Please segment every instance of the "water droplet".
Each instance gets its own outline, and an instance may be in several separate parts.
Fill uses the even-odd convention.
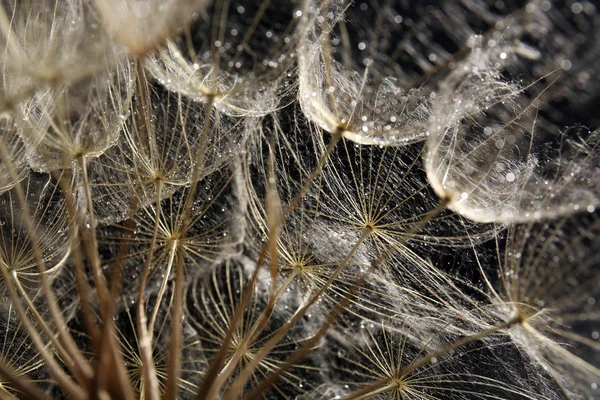
[[[571,6],[571,10],[574,14],[578,14],[582,12],[583,11],[583,7],[581,3],[577,2],[576,2]]]
[[[561,68],[566,71],[570,70],[572,66],[572,62],[571,64],[570,60],[563,60],[561,63]]]

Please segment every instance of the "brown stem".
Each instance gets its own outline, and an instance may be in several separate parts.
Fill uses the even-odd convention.
[[[184,262],[184,254],[180,251],[177,255],[174,301],[174,307],[171,326],[168,373],[167,377],[166,390],[167,400],[176,400],[178,395],[178,382],[180,370],[181,354],[181,340],[182,332],[183,310]]]
[[[18,200],[22,207],[23,218],[34,253],[38,268],[42,290],[49,306],[50,313],[52,320],[59,332],[58,339],[62,346],[57,346],[60,350],[63,346],[69,355],[65,354],[67,358],[72,358],[74,365],[69,365],[71,370],[80,383],[85,384],[87,380],[91,377],[92,371],[89,364],[84,360],[79,349],[67,329],[66,324],[59,309],[56,299],[48,281],[46,274],[46,266],[39,243],[36,231],[31,216],[31,214],[22,185],[19,182],[14,188],[17,194]],[[17,310],[21,310],[19,315],[22,320],[27,319],[13,285],[8,285],[12,297],[17,305]],[[0,155],[2,159],[7,160],[11,159],[7,153],[4,143],[0,136]],[[17,175],[11,163],[7,162],[6,167],[12,179],[17,181]],[[29,332],[34,338],[39,336],[31,324],[27,321],[23,321],[29,328]],[[2,272],[7,282],[11,281],[12,276],[7,279],[8,272],[2,267]],[[72,387],[73,392],[78,391],[71,386],[68,379],[64,379],[64,383]],[[37,348],[42,353],[46,351],[45,346]],[[51,336],[53,342],[55,336]]]

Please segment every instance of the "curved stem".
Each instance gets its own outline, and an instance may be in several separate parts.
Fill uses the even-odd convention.
[[[8,284],[7,287],[14,306],[16,307],[17,313],[26,330],[53,377],[65,392],[74,399],[85,399],[86,397],[84,392],[64,371],[62,367],[58,365],[53,354],[48,350],[47,345],[43,342],[39,333],[32,324],[25,310],[13,285]],[[10,282],[12,277],[5,268],[0,268],[5,281]]]
[[[99,254],[98,251],[98,244],[95,226],[96,226],[94,209],[87,169],[87,160],[85,156],[80,156],[77,160],[82,173],[84,190],[85,194],[89,221],[89,225],[85,231],[89,236],[89,242],[86,240],[83,241],[89,257],[97,287],[98,296],[101,304],[104,304],[111,301],[109,297],[105,278],[101,271]]]
[[[168,372],[166,386],[166,395],[167,400],[176,400],[178,395],[178,383],[180,371],[181,355],[181,341],[183,314],[183,297],[184,275],[184,256],[182,252],[178,252],[177,256],[175,286],[174,295],[174,305],[171,326]]]
[[[38,323],[41,325],[42,329],[48,336],[53,344],[55,345],[60,356],[64,358],[66,363],[70,365],[74,363],[73,359],[56,338],[57,335],[50,328],[46,323],[22,286],[18,278],[16,271],[11,271],[10,274],[14,283],[21,295],[24,299],[26,303],[28,308],[33,314]]]
[[[83,359],[80,351],[67,329],[67,325],[59,309],[57,302],[46,275],[46,267],[35,226],[32,220],[29,206],[22,186],[19,182],[14,188],[23,211],[25,225],[30,239],[39,272],[42,290],[48,304],[51,317],[58,331],[58,338],[69,353],[74,362],[75,368],[70,365],[75,376],[82,384],[92,376],[91,368],[87,361]],[[0,138],[0,157],[5,160],[10,160],[7,150],[1,137]],[[7,162],[5,165],[12,179],[16,179],[16,173],[11,163]],[[18,296],[12,287],[12,285],[8,285],[11,289],[11,294],[19,306]],[[7,271],[1,267],[3,275],[7,275]],[[23,320],[24,313],[19,315]],[[38,348],[40,352],[46,349]]]
[[[175,257],[178,254],[177,249],[178,244],[179,246],[178,240],[172,240],[171,245],[169,251],[169,259],[167,265],[167,269],[158,294],[156,301],[148,327],[148,330],[152,336],[152,334],[158,313],[171,272]]]
[[[151,400],[156,400],[155,396],[158,392],[158,381],[154,364],[151,347],[153,330],[147,327],[147,318],[144,306],[144,294],[156,245],[161,215],[161,200],[163,183],[162,180],[158,180],[155,185],[156,189],[156,199],[154,225],[154,229],[153,234],[145,262],[137,302],[137,327],[140,337],[139,344],[139,348],[144,367],[144,382],[149,382],[142,389],[146,399]]]

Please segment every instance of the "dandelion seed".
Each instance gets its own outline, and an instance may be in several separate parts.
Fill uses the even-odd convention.
[[[120,43],[127,47],[133,55],[141,57],[155,50],[165,38],[170,36],[175,29],[191,21],[196,13],[204,10],[210,1],[204,0],[197,0],[186,2],[178,0],[169,0],[165,2],[153,0],[124,0],[96,0],[95,3],[102,17],[104,23]]]
[[[301,59],[299,75],[300,101],[302,108],[311,120],[331,133],[341,129],[345,137],[362,144],[404,145],[424,139],[424,130],[422,124],[429,114],[428,100],[421,90],[414,89],[407,93],[398,87],[395,79],[390,76],[386,76],[374,58],[376,51],[369,51],[369,56],[351,60],[347,54],[343,60],[337,60],[329,45],[332,34],[329,28],[324,26],[317,11],[319,7],[315,5],[303,13],[303,19],[306,29],[300,41],[300,52],[306,56]],[[376,41],[370,42],[361,41],[352,45],[361,52],[373,46],[377,47]],[[335,7],[333,11],[335,25],[334,29],[348,29],[339,16],[338,11]],[[381,129],[384,125],[383,121],[389,120],[391,113],[397,117],[390,129]],[[365,130],[361,123],[362,116],[367,116],[374,125]],[[317,93],[316,99],[310,102],[303,101],[305,93]],[[407,99],[402,107],[397,107],[397,99],[403,96]],[[334,97],[327,89],[332,86],[336,87],[339,94]],[[360,12],[360,5],[351,7],[347,12]]]
[[[469,192],[469,200],[460,202],[460,211],[465,217],[481,222],[524,221],[536,212],[539,217],[548,218],[577,211],[579,201],[592,199],[592,206],[599,200],[600,191],[596,184],[583,185],[579,182],[592,182],[598,179],[588,176],[593,175],[600,156],[597,150],[599,133],[582,132],[576,128],[563,132],[564,137],[577,138],[558,142],[550,152],[543,143],[536,147],[536,118],[530,105],[521,110],[515,103],[519,90],[510,84],[500,81],[494,67],[483,68],[495,52],[479,49],[473,53],[470,63],[477,64],[476,70],[470,68],[452,73],[456,78],[449,78],[448,97],[444,100],[444,95],[438,96],[435,101],[442,101],[433,109],[445,110],[444,115],[432,121],[429,128],[428,149],[425,159],[426,171],[434,189],[440,197],[450,198],[450,209],[454,198],[459,199],[461,192]],[[509,124],[490,127],[486,116],[493,112],[510,120]],[[553,176],[554,186],[544,189],[542,183],[549,175]],[[554,156],[544,159],[535,153],[552,152]],[[482,118],[472,128],[467,120],[477,119],[476,114]],[[462,97],[466,102],[457,107],[456,96]],[[448,186],[447,181],[455,182],[456,187]],[[506,166],[511,166],[511,172],[504,173]],[[454,109],[452,120],[446,117]],[[483,136],[478,132],[483,124]],[[466,119],[460,116],[463,111],[467,115]]]
[[[206,13],[188,28],[189,32],[186,38],[167,41],[167,45],[148,58],[145,63],[147,68],[154,78],[162,81],[171,80],[166,86],[170,90],[215,107],[221,112],[230,116],[239,117],[251,116],[261,117],[277,109],[281,90],[280,86],[293,60],[291,56],[296,38],[293,34],[280,44],[279,35],[288,34],[281,25],[277,30],[263,21],[272,14],[277,14],[279,19],[288,18],[291,25],[294,21],[293,10],[282,14],[282,6],[276,3],[267,4],[266,10],[252,10],[241,5],[230,11],[230,17],[221,22]],[[251,39],[239,33],[251,28],[252,35]],[[201,68],[191,68],[195,64],[199,64]],[[240,19],[239,14],[246,16]]]
[[[587,328],[575,329],[576,320],[596,321],[594,306],[599,286],[597,272],[593,267],[596,255],[583,253],[577,249],[586,246],[584,237],[597,232],[599,220],[592,218],[581,219],[574,224],[576,218],[572,217],[570,221],[544,225],[540,224],[511,228],[505,250],[498,249],[498,254],[505,254],[498,262],[498,267],[503,273],[501,284],[496,287],[486,278],[490,293],[490,301],[516,318],[515,323],[508,331],[513,340],[534,363],[539,365],[559,383],[560,390],[565,394],[576,392],[588,393],[587,382],[598,377],[598,368],[579,357],[585,353],[573,350],[594,347],[588,338],[595,335],[591,328],[597,322],[592,322]],[[577,371],[574,375],[568,371]]]

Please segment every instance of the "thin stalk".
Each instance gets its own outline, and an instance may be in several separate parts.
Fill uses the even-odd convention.
[[[138,304],[143,304],[143,297],[150,272],[154,252],[156,245],[161,215],[161,202],[163,183],[162,179],[155,182],[156,196],[154,223],[154,230],[144,265],[144,269],[141,278],[141,282],[137,300]]]
[[[138,346],[143,364],[143,375],[142,396],[147,400],[158,400],[159,387],[152,352],[152,330],[148,330],[146,311],[144,305],[144,294],[151,266],[157,240],[160,217],[161,217],[161,199],[162,195],[163,181],[159,179],[155,181],[156,197],[154,228],[153,234],[150,245],[144,265],[144,270],[142,274],[140,288],[138,294],[136,312],[137,310],[137,328],[139,336]],[[138,111],[137,124],[140,128],[136,129],[138,133],[144,136],[144,143],[148,143],[150,147],[148,156],[153,164],[156,146],[155,135],[151,135],[152,127],[152,123],[150,120],[150,112],[148,88],[148,84],[145,71],[140,60],[136,60],[136,66],[138,78],[138,84],[137,88],[138,92]]]
[[[153,329],[147,327],[147,318],[144,303],[144,294],[152,262],[154,251],[156,245],[161,214],[161,202],[163,183],[162,179],[155,182],[156,194],[156,199],[154,225],[154,229],[146,260],[145,261],[140,288],[138,293],[137,306],[137,327],[140,336],[139,347],[140,353],[144,366],[144,381],[149,383],[143,386],[143,392],[147,400],[155,400],[153,393],[158,393],[158,381],[152,355],[152,341]]]
[[[298,272],[296,268],[294,268],[288,277],[277,291],[274,296],[275,299],[278,299],[289,286],[298,275]]]
[[[113,367],[117,373],[116,374],[116,379],[115,384],[108,388],[111,393],[116,392],[113,396],[115,398],[125,400],[135,400],[135,397],[131,382],[127,373],[122,353],[119,352],[120,346],[116,339],[115,324],[111,320],[110,329],[108,333],[110,342],[107,346],[114,354],[112,358],[114,361]]]
[[[113,340],[113,333],[108,329],[112,323],[112,310],[107,311],[103,314],[110,316],[102,333],[94,320],[94,313],[88,297],[92,291],[88,284],[83,259],[79,245],[71,247],[75,270],[76,283],[81,303],[84,324],[93,344],[97,357],[92,378],[87,389],[90,399],[95,399],[101,388],[105,388],[104,372],[117,371],[117,384],[109,384],[109,390],[117,387],[121,390],[119,398],[127,400],[133,400],[133,395],[128,380],[123,381],[123,376],[128,377],[124,369],[124,364],[119,356],[118,345],[105,343]],[[76,226],[81,225],[80,216],[76,209],[71,196],[66,196],[65,200],[67,209],[77,222]],[[119,281],[120,271],[120,261],[116,261],[112,271],[113,286],[115,281]],[[71,184],[61,175],[57,180],[66,193],[70,191]],[[73,229],[71,240],[74,244],[76,240],[75,234],[77,229]],[[125,245],[120,248],[119,256],[122,257],[126,247]],[[114,302],[107,304],[113,309]],[[115,291],[113,287],[110,292]],[[117,298],[115,294],[112,298]]]
[[[255,31],[263,16],[271,0],[263,0],[256,14],[253,19],[252,25],[248,28],[242,42],[239,46],[240,50],[237,51],[232,59],[229,63],[229,68],[225,71],[229,74],[239,59],[242,53],[243,49],[245,49]],[[225,28],[225,25],[222,26]]]
[[[216,391],[215,386],[217,379],[222,373],[223,370],[229,370],[230,365],[232,364],[231,359],[225,363],[229,346],[233,337],[233,333],[242,319],[245,309],[249,304],[258,276],[259,267],[264,263],[266,256],[266,247],[263,247],[257,261],[257,265],[253,272],[252,276],[243,293],[239,304],[235,307],[230,326],[229,327],[219,349],[208,370],[201,385],[193,400],[209,400],[214,398]]]
[[[112,301],[105,305],[104,315],[108,318],[105,322],[102,334],[96,342],[100,344],[96,346],[97,354],[94,379],[89,391],[91,400],[96,398],[98,393],[105,392],[109,392],[112,398],[126,400],[134,400],[134,395],[133,388],[128,375],[120,348],[119,344],[116,340],[116,336],[115,325],[113,317],[115,312],[115,302]],[[115,261],[111,268],[110,297],[115,299],[119,296],[120,284],[122,277],[121,271],[122,261],[127,253],[129,246],[129,239],[134,229],[134,222],[130,219],[124,232],[128,232],[124,241],[121,245]]]
[[[291,213],[297,206],[299,202],[304,196],[314,181],[315,178],[319,175],[333,150],[342,137],[344,132],[344,128],[338,127],[335,132],[325,151],[321,156],[317,164],[303,183],[303,184],[299,191],[286,208],[282,216],[280,224],[287,219]]]
[[[116,388],[111,379],[105,380],[106,374],[111,376],[114,373],[121,377],[127,372],[123,370],[122,363],[115,364],[120,357],[117,354],[118,347],[111,336],[114,330],[111,329],[114,306],[114,300],[110,292],[105,278],[101,270],[97,239],[95,226],[96,226],[93,203],[87,170],[87,160],[85,156],[79,156],[78,163],[82,174],[88,212],[89,226],[87,230],[81,229],[82,233],[85,232],[89,235],[89,241],[83,240],[92,268],[97,288],[96,292],[99,299],[102,318],[105,322],[104,333],[101,338],[99,347],[100,355],[96,367],[102,366],[102,368],[94,374],[92,386],[96,386],[100,389],[106,386],[110,391],[117,392],[124,398],[131,398],[133,394],[129,385]],[[96,392],[90,389],[93,397],[96,397]],[[118,390],[122,388],[124,392]]]
[[[184,256],[182,252],[178,252],[177,257],[173,315],[171,324],[170,343],[167,378],[166,389],[167,400],[176,400],[178,395],[178,381],[180,372],[181,352],[181,341],[183,314],[183,297],[184,275]]]
[[[36,348],[39,352],[53,378],[54,378],[63,390],[73,399],[85,399],[86,396],[82,388],[75,383],[64,371],[62,367],[57,364],[54,355],[47,349],[47,344],[43,343],[42,339],[35,327],[31,323],[29,317],[23,307],[16,291],[13,285],[8,284],[7,287],[14,306],[16,307],[17,313],[21,322],[30,336]],[[0,268],[0,270],[6,282],[10,282],[12,277],[5,268]]]
[[[97,344],[100,331],[94,319],[95,315],[89,300],[89,294],[93,292],[88,283],[83,258],[77,236],[78,227],[81,223],[79,220],[80,216],[77,212],[72,196],[65,196],[65,202],[67,211],[75,223],[70,227],[71,254],[74,266],[76,288],[78,292],[82,311],[83,321],[87,334],[90,336],[92,343]],[[70,192],[72,187],[71,180],[66,178],[62,172],[59,176],[55,177],[61,187],[66,193]]]
[[[116,341],[114,317],[116,302],[110,302],[110,310],[106,310],[106,314],[110,316],[109,325],[110,325],[109,340],[112,342],[109,346],[113,353],[113,359],[115,363],[115,370],[117,373],[117,387],[122,390],[122,395],[124,400],[134,400],[133,388],[126,370],[122,353],[119,350],[120,346]],[[112,267],[110,291],[112,298],[116,298],[120,293],[122,278],[122,264],[129,248],[130,239],[136,223],[132,220],[126,221],[126,241],[120,247],[115,261]]]
[[[93,316],[94,314],[88,297],[92,290],[88,284],[82,255],[78,244],[71,247],[74,268],[76,285],[82,309],[83,322],[86,330],[92,341],[96,342],[100,333]],[[74,213],[75,207],[69,197],[66,200],[67,207],[70,211],[71,215],[75,215]],[[76,243],[76,238],[75,229],[73,226],[70,240],[74,243]]]
[[[28,295],[22,286],[17,276],[16,271],[12,270],[14,271],[10,271],[10,275],[14,284],[17,288],[22,297],[25,301],[29,310],[31,311],[37,321],[41,326],[43,331],[47,334],[51,341],[55,345],[60,356],[64,358],[66,363],[70,364],[74,363],[71,357],[61,344],[56,338],[56,334],[50,328],[46,323],[35,306],[30,299]]]
[[[96,283],[97,289],[97,293],[99,298],[100,304],[105,304],[113,300],[109,299],[108,290],[105,278],[101,271],[99,254],[98,251],[98,245],[95,226],[96,226],[93,204],[87,169],[87,158],[83,155],[78,157],[77,161],[82,174],[84,191],[85,193],[87,210],[88,210],[89,225],[88,229],[84,230],[89,236],[89,243],[87,240],[83,240],[90,262]]]
[[[48,303],[51,317],[58,331],[58,338],[73,360],[75,368],[71,370],[82,384],[91,377],[92,371],[88,363],[83,358],[79,350],[72,337],[66,328],[66,324],[58,307],[57,302],[49,283],[46,274],[47,270],[45,264],[35,228],[31,217],[31,213],[22,186],[19,182],[14,188],[23,211],[25,225],[29,236],[38,268],[42,290]],[[0,138],[0,154],[4,160],[11,160],[8,155],[2,138]],[[16,174],[11,162],[5,164],[11,177],[16,180]],[[2,267],[3,275],[6,271]],[[15,291],[15,300],[18,298]],[[21,304],[18,300],[16,303]]]
[[[178,223],[185,225],[186,221],[188,221],[194,199],[197,186],[200,179],[201,171],[204,164],[205,148],[211,123],[211,111],[215,100],[214,96],[209,96],[206,106],[206,110],[205,119],[201,135],[198,154],[195,161],[189,192],[184,207],[184,211],[180,218],[178,218]],[[186,228],[181,230],[185,232]]]
[[[269,296],[266,307],[246,334],[239,348],[243,350],[236,353],[242,356],[247,346],[255,337],[255,333],[260,332],[266,325],[270,317],[275,302],[278,297],[275,294],[277,282],[278,262],[278,257],[277,240],[279,236],[279,230],[281,226],[281,218],[278,195],[275,183],[274,162],[274,157],[271,151],[269,157],[267,191],[268,191],[266,200],[269,229],[269,240],[267,244],[267,250],[270,257],[269,262],[271,266],[270,270],[271,274],[271,284]],[[221,374],[222,375],[227,371],[232,371],[239,360],[234,352],[233,357],[225,366]],[[272,149],[275,143],[271,143]]]
[[[268,234],[269,240],[267,244],[269,256],[269,260],[271,276],[271,283],[268,303],[266,308],[268,315],[274,305],[275,299],[275,292],[277,283],[278,263],[278,246],[277,246],[281,224],[281,213],[275,178],[274,156],[272,150],[269,156],[266,205],[267,212]],[[271,150],[273,147],[275,142],[271,142]]]
[[[213,388],[217,378],[221,372],[226,359],[229,346],[233,337],[233,334],[238,324],[241,320],[246,307],[250,300],[252,293],[252,288],[256,279],[258,268],[256,268],[251,279],[249,284],[244,291],[240,302],[234,310],[231,323],[221,343],[219,350],[212,361],[196,394],[193,400],[209,400],[215,397]],[[264,262],[265,253],[263,249],[263,253],[259,257],[259,263]],[[229,364],[228,362],[225,369]],[[213,397],[208,396],[213,395]]]
[[[275,181],[274,164],[274,158],[271,151],[269,159],[268,182],[268,191],[266,200],[269,229],[267,248],[268,248],[271,279],[270,291],[266,307],[257,319],[242,342],[241,348],[245,348],[248,343],[255,338],[255,334],[262,331],[270,318],[276,300],[279,296],[276,293],[278,266],[278,255],[277,242],[281,225],[281,217],[279,203]],[[235,364],[230,362],[225,366],[225,370],[228,370],[229,366]],[[271,142],[271,147],[275,144]],[[288,284],[291,282],[288,278]]]
[[[178,228],[182,231],[179,240],[184,240],[188,228],[187,224],[195,197],[196,190],[204,163],[205,147],[210,127],[210,116],[215,99],[212,94],[208,99],[204,124],[201,134],[200,148],[194,166],[191,183],[185,203],[183,212],[178,218]],[[176,386],[177,374],[179,370],[180,356],[170,357],[169,371],[168,380],[171,386],[169,394],[171,397],[177,393]],[[183,292],[182,288],[183,282],[179,287],[176,282],[177,286],[175,304],[180,306],[180,313],[183,303]],[[171,346],[180,346],[179,344],[181,333],[180,327],[173,329],[173,333],[177,336],[173,337]],[[181,259],[181,266],[178,270],[176,279],[184,280],[183,259]],[[172,248],[169,265],[172,265],[172,258],[176,248]],[[210,367],[207,376],[212,375]],[[163,282],[163,287],[166,283],[168,275]],[[177,241],[173,241],[172,246],[179,243]],[[179,321],[173,321],[173,324],[178,325]],[[170,352],[174,351],[174,347],[171,347]],[[175,315],[182,315],[176,311]],[[211,382],[205,380],[204,383]],[[179,257],[183,257],[182,253]],[[169,266],[169,274],[171,267]],[[227,2],[227,8],[229,3]]]
[[[134,396],[130,385],[115,385],[112,378],[115,373],[120,384],[123,380],[123,376],[127,376],[122,363],[117,351],[118,347],[113,338],[114,328],[112,319],[114,310],[114,300],[109,289],[105,278],[101,270],[96,231],[95,213],[93,207],[93,203],[87,170],[87,160],[85,156],[79,156],[78,161],[83,177],[83,183],[88,211],[89,228],[81,231],[89,235],[89,241],[83,240],[91,264],[97,288],[96,292],[99,299],[101,314],[105,325],[99,348],[100,352],[96,367],[101,367],[96,372],[92,383],[99,389],[105,389],[114,393],[125,399],[130,399]],[[92,399],[98,392],[91,390]],[[113,276],[113,288],[115,291],[115,281]]]
[[[174,262],[175,256],[179,253],[176,248],[180,245],[178,240],[172,240],[170,246],[169,253],[169,257],[165,274],[164,278],[161,285],[148,327],[148,330],[152,336],[152,334],[162,299],[164,295],[169,278]]]
[[[138,317],[138,324],[139,336],[138,345],[143,364],[143,378],[144,382],[142,394],[145,400],[158,400],[159,388],[158,382],[152,354],[152,340],[147,328],[147,321],[143,303],[138,301],[137,309],[139,314]]]
[[[213,105],[215,100],[213,96],[209,96],[206,106],[205,120],[201,134],[200,148],[196,158],[193,170],[191,183],[184,206],[183,213],[178,216],[178,229],[180,229],[181,235],[177,240],[172,240],[167,272],[159,293],[159,297],[153,313],[150,326],[153,327],[156,317],[159,305],[163,295],[172,266],[174,257],[176,253],[176,246],[180,245],[179,241],[185,239],[189,217],[195,197],[196,190],[204,163],[205,147],[210,127],[210,117]],[[179,369],[180,360],[179,356],[170,358],[169,371],[168,380],[170,383],[169,396],[175,395],[177,391],[176,388],[177,377],[175,375]],[[182,300],[183,293],[182,286],[178,286],[177,285],[175,304],[180,304],[182,309],[183,299]],[[171,346],[177,346],[182,332],[173,327],[173,334],[180,337],[173,337]],[[178,263],[176,279],[183,279],[183,259]],[[171,347],[170,352],[174,351],[174,347]],[[179,323],[174,321],[173,324],[176,325]],[[183,257],[182,253],[179,257]],[[175,312],[176,316],[179,313]]]

